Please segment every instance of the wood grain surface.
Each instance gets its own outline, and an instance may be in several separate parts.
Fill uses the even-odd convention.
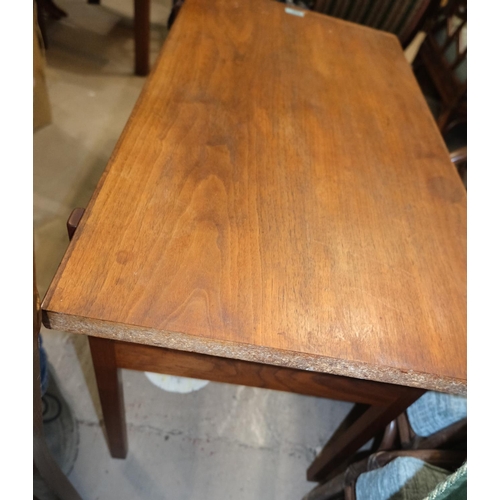
[[[287,14],[284,5],[268,0],[186,0],[44,300],[44,322],[47,327],[101,337],[461,394],[466,393],[466,193],[396,37],[315,13],[305,11],[303,17]]]

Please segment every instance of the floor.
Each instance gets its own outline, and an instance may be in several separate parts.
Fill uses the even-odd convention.
[[[42,336],[57,385],[76,418],[77,436],[74,453],[57,458],[84,500],[236,499],[241,500],[299,499],[315,485],[306,481],[305,472],[315,455],[340,423],[352,406],[348,403],[226,384],[211,383],[196,391],[188,393],[168,392],[152,383],[144,373],[124,370],[123,377],[130,452],[126,460],[111,460],[101,426],[101,416],[88,346],[84,337],[43,329]],[[64,20],[48,23],[47,80],[53,115],[52,123],[34,133],[34,229],[38,289],[43,298],[67,246],[66,221],[73,208],[86,206],[145,81],[133,75],[132,0],[103,0],[100,6],[86,4],[86,0],[57,0],[57,4],[69,14]],[[151,58],[152,62],[167,35],[166,23],[170,9],[169,0],[152,0]]]

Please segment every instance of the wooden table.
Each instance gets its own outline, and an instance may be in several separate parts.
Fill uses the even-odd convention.
[[[464,395],[466,391],[466,193],[396,37],[319,14],[294,9],[289,14],[285,5],[269,0],[187,0],[175,23],[42,304],[46,327],[89,336],[111,454],[118,458],[126,455],[126,433],[119,368],[139,369],[282,390],[363,403],[365,412],[345,431],[333,437],[308,470],[308,479],[321,480],[428,389]]]

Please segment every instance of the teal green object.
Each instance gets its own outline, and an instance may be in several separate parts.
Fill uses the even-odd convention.
[[[443,482],[439,483],[436,487],[424,500],[467,500],[467,462],[465,462],[457,471],[446,478]]]

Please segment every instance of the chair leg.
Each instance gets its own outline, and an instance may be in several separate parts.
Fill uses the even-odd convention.
[[[411,404],[423,394],[423,390],[411,388],[406,388],[405,393],[401,395],[392,403],[387,406],[368,406],[353,423],[340,433],[335,433],[307,470],[307,480],[321,482],[342,472],[345,462],[350,457],[372,437],[382,430]]]
[[[46,50],[48,47],[48,39],[46,29],[45,13],[44,12],[40,0],[36,0],[37,18],[37,22],[43,42],[43,44]]]
[[[146,76],[149,72],[149,49],[150,27],[150,0],[134,0],[134,24],[135,46],[135,74],[139,76]]]
[[[442,111],[437,120],[437,124],[439,129],[442,134],[444,133],[448,125],[449,120],[452,110],[453,109],[447,108]]]
[[[384,433],[380,442],[377,447],[376,451],[386,451],[394,449],[396,445],[398,434],[398,430],[397,419],[395,419],[386,427]]]
[[[121,371],[117,366],[116,361],[114,341],[95,337],[88,337],[90,347],[92,356],[97,384],[104,420],[104,424],[107,436],[110,453],[113,458],[126,458],[128,448],[122,383],[121,378]]]
[[[65,17],[67,17],[67,13],[62,9],[55,4],[53,0],[37,0],[37,3],[40,3],[43,10],[47,12],[50,17],[56,20],[59,20]]]

